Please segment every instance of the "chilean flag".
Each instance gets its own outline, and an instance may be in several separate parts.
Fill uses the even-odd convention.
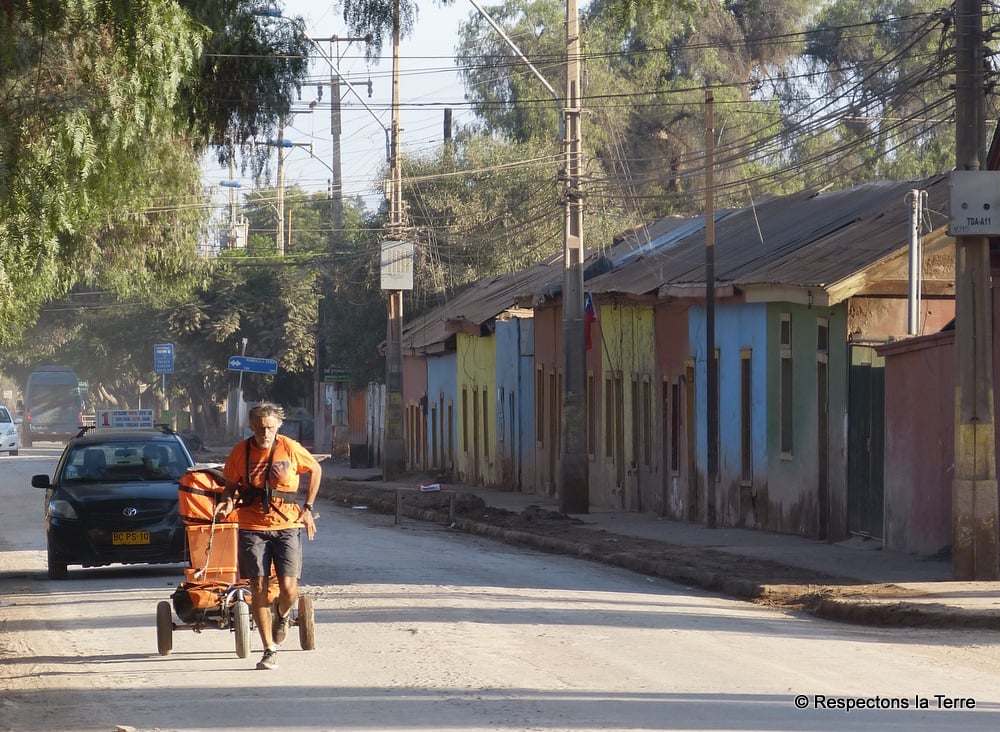
[[[590,350],[592,346],[592,340],[591,331],[592,325],[597,319],[597,314],[596,307],[590,292],[585,293],[584,303],[586,350]]]

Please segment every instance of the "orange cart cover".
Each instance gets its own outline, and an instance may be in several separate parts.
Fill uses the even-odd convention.
[[[220,606],[229,586],[225,583],[211,583],[192,584],[182,583],[175,594],[183,593],[186,597],[188,607],[195,610],[204,610]]]
[[[213,467],[195,467],[187,470],[179,480],[179,514],[186,524],[196,524],[211,523],[215,507],[225,487],[221,469]],[[220,522],[231,522],[235,520],[235,511],[229,517],[217,519]]]

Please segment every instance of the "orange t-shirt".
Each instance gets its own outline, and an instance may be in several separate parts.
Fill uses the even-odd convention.
[[[271,466],[270,485],[272,489],[272,500],[269,512],[264,513],[259,498],[251,500],[234,511],[240,528],[254,530],[275,530],[304,527],[300,520],[301,510],[294,502],[295,494],[299,490],[300,475],[311,471],[316,463],[315,458],[299,443],[282,435],[276,435],[273,459]],[[271,449],[261,449],[251,438],[237,443],[228,456],[223,471],[227,482],[240,484],[241,488],[250,485],[256,488],[263,488],[266,469]],[[249,455],[250,481],[247,480],[247,444],[250,445]]]

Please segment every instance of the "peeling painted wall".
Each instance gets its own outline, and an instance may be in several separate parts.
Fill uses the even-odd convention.
[[[879,341],[906,336],[908,321],[908,304],[905,297],[860,296],[849,299],[848,333],[854,340]],[[921,303],[919,311],[920,329],[923,334],[937,332],[955,317],[954,301],[949,299],[925,299]]]
[[[532,493],[534,456],[534,435],[533,320],[529,318],[510,317],[496,322],[497,357],[496,372],[497,383],[496,398],[496,464],[497,486]]]
[[[456,337],[457,413],[458,448],[456,458],[456,469],[459,480],[472,485],[496,485],[495,415],[496,363],[496,338],[494,334],[487,336],[475,336],[459,332]]]
[[[660,428],[657,432],[661,468],[659,484],[659,497],[654,494],[653,511],[676,520],[686,520],[692,507],[691,503],[694,499],[689,488],[689,468],[687,460],[686,397],[685,370],[687,350],[677,345],[688,343],[688,305],[684,303],[657,303],[654,311],[655,319],[656,360],[661,390],[658,402],[657,418]],[[677,456],[671,455],[671,411],[676,406],[678,418],[676,444]],[[671,461],[673,456],[676,463],[677,469],[672,469]],[[671,401],[675,394],[678,402],[675,406]]]
[[[884,545],[886,549],[931,556],[952,545],[952,484],[954,461],[954,398],[955,380],[954,330],[902,341],[878,350],[885,357],[886,379],[885,406],[886,412],[885,433],[886,445],[884,469],[885,501],[885,524]]]
[[[603,426],[600,432],[602,450],[594,468],[601,476],[600,484],[591,481],[591,502],[600,507],[619,508],[631,511],[651,511],[654,506],[654,493],[659,494],[660,476],[660,455],[657,450],[659,377],[657,371],[653,306],[612,301],[602,303],[600,307],[602,358],[602,376],[600,393],[606,397],[607,377],[613,375],[621,378],[622,389],[621,412],[624,455],[608,457]],[[616,465],[616,459],[624,460],[623,465]],[[605,397],[602,401],[606,409],[608,403]]]
[[[760,527],[768,530],[814,537],[820,534],[820,505],[819,484],[822,477],[827,481],[827,495],[823,503],[829,514],[830,539],[843,538],[846,532],[846,469],[847,463],[846,430],[848,365],[846,348],[847,306],[843,304],[823,309],[783,303],[775,303],[768,306],[768,453],[767,517]],[[793,441],[791,454],[782,453],[780,446],[780,321],[783,313],[789,314],[792,322],[793,400]],[[819,373],[818,326],[821,319],[827,323],[829,351],[826,361],[828,414],[824,425],[820,424],[818,412],[818,379]],[[818,452],[826,450],[827,464],[824,477],[820,476],[821,463]],[[821,443],[820,436],[825,430],[826,440]]]
[[[455,477],[455,466],[454,462],[457,450],[456,356],[453,352],[438,356],[427,356],[427,389],[429,404],[427,419],[428,451],[431,455],[432,467],[442,471],[451,477]]]
[[[716,307],[714,343],[719,355],[719,461],[715,496],[716,514],[719,525],[760,529],[767,507],[767,442],[768,404],[766,399],[768,378],[767,361],[768,357],[767,306],[763,304],[719,303]],[[689,350],[695,357],[696,383],[702,385],[696,392],[696,431],[697,479],[703,487],[699,495],[705,495],[708,443],[706,329],[704,304],[690,309]],[[751,381],[751,479],[744,484],[741,478],[743,469],[742,436],[744,427],[742,416],[742,375],[744,352],[749,355]],[[703,507],[698,516],[705,518]]]

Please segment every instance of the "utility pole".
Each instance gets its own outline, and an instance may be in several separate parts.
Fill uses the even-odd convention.
[[[566,0],[566,118],[564,148],[566,164],[566,177],[563,183],[565,214],[565,230],[563,238],[563,332],[562,459],[559,464],[559,510],[565,513],[588,513],[590,509],[590,476],[587,461],[587,351],[583,309],[583,195],[580,189],[580,181],[583,171],[583,144],[580,133],[580,18],[576,0]]]
[[[956,236],[955,351],[956,355],[955,458],[952,500],[953,537],[952,556],[953,577],[957,580],[997,580],[1000,576],[998,559],[998,497],[996,469],[992,345],[992,297],[990,277],[989,239],[985,235]],[[956,171],[979,171],[985,158],[984,139],[984,74],[982,9],[981,0],[958,0],[955,23],[956,43]],[[957,212],[951,211],[953,222]]]
[[[719,399],[718,388],[718,363],[715,353],[715,273],[714,180],[714,95],[712,89],[706,89],[705,161],[706,171],[705,211],[706,261],[706,425],[707,429],[706,480],[706,527],[715,529],[717,520],[716,489],[718,470]]]
[[[556,103],[564,155],[564,168],[562,172],[564,206],[563,355],[562,413],[560,420],[562,437],[559,474],[560,510],[565,513],[589,513],[589,468],[586,439],[588,418],[586,407],[586,348],[583,282],[583,218],[581,182],[582,170],[582,156],[580,79],[579,18],[576,0],[567,0],[567,65],[565,104],[553,87],[477,0],[469,1],[544,86]]]
[[[563,386],[561,423],[563,438],[559,485],[560,509],[563,513],[589,513],[589,469],[586,437],[588,420],[586,405],[586,358],[583,279],[583,217],[581,184],[582,164],[579,15],[576,0],[567,0],[566,21],[567,43],[567,60],[564,145],[565,169],[564,192],[565,220],[564,237],[563,336]]]
[[[277,212],[276,249],[277,256],[284,256],[285,251],[284,206],[284,121],[282,118],[279,128],[277,144],[278,153],[277,172],[276,206]]]
[[[330,74],[331,96],[332,175],[331,182],[331,244],[335,245],[343,241],[343,230],[344,226],[343,211],[343,194],[341,140],[342,127],[340,83],[332,64]],[[339,61],[339,50],[337,56],[331,55]],[[332,254],[335,247],[331,247]]]
[[[227,247],[231,250],[236,248],[236,190],[235,186],[229,185],[230,224],[227,239]],[[235,177],[235,153],[233,145],[230,139],[228,154],[229,181],[234,181]]]
[[[402,289],[394,289],[389,291],[386,360],[386,382],[383,463],[383,478],[390,481],[401,475],[405,467],[405,445],[403,432],[402,323]],[[399,149],[399,44],[400,40],[399,19],[400,0],[393,0],[393,44],[392,111],[390,150],[390,178],[388,182],[389,230],[391,240],[401,237],[403,224]]]

